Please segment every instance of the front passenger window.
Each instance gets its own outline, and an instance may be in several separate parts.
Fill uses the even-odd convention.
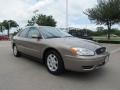
[[[31,28],[29,32],[28,33],[28,38],[32,38],[32,36],[39,36],[40,35],[39,31],[35,28]]]

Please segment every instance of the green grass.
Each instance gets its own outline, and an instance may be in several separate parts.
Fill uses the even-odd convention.
[[[103,40],[107,41],[108,40],[107,37],[103,36],[93,36],[93,39],[97,41],[98,40]],[[120,41],[120,37],[111,37],[110,41]]]
[[[98,42],[101,43],[107,43],[116,44],[120,44],[120,37],[111,37],[110,41],[109,39],[108,41],[107,37],[103,36],[99,36],[99,37],[94,36],[93,39]]]

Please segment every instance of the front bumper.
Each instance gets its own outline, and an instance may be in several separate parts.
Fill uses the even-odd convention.
[[[99,68],[105,65],[109,60],[109,56],[110,54],[106,52],[107,53],[105,53],[102,55],[88,56],[75,56],[65,55],[64,60],[65,69],[75,71],[85,72],[86,71],[91,71]]]

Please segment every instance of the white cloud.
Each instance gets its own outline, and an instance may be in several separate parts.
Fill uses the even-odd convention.
[[[66,21],[65,23],[66,13],[65,15],[66,10],[65,6],[66,4],[65,0],[45,0],[43,1],[44,0],[40,1],[36,4],[33,6],[32,7],[32,8],[37,9],[39,9],[40,13],[48,14],[49,15],[53,15],[55,19],[56,19],[58,23],[58,27],[65,27],[66,23],[65,25]],[[88,17],[84,15],[83,12],[84,11],[88,8],[89,8],[95,5],[96,4],[96,0],[78,0],[74,1],[72,0],[68,0],[69,14],[69,25],[74,24],[74,25],[78,24],[82,24],[78,22],[73,22],[79,20],[80,22],[81,18],[86,18]],[[87,21],[89,20],[87,20],[86,23],[88,23]]]
[[[54,15],[53,16],[58,23],[57,24],[58,27],[65,27],[65,4],[66,6],[65,0],[0,0],[0,21],[4,20],[5,19],[11,19],[15,20],[21,25],[25,25],[27,24],[27,20],[31,18],[33,15],[33,11],[38,9],[39,11],[39,13],[50,15]],[[72,27],[76,27],[85,28],[87,25],[87,28],[91,28],[91,29],[95,30],[96,26],[95,24],[91,24],[87,18],[87,16],[83,14],[83,10],[84,11],[88,8],[94,7],[95,4],[96,6],[97,0],[67,0],[69,1],[68,6],[69,4],[69,26]]]
[[[23,23],[23,21],[27,19],[29,15],[28,7],[29,9],[30,5],[26,3],[25,3],[21,0],[0,0],[0,21],[7,19],[12,19],[18,21],[18,23],[21,23],[19,24]]]
[[[39,9],[48,5],[52,2],[54,1],[52,0],[41,0],[39,1],[34,5],[29,9],[33,11],[35,11],[33,10]]]

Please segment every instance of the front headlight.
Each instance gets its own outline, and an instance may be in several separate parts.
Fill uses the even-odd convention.
[[[88,50],[90,49],[82,48],[71,48],[72,53],[75,55],[87,56],[91,56],[95,55],[94,51]]]

